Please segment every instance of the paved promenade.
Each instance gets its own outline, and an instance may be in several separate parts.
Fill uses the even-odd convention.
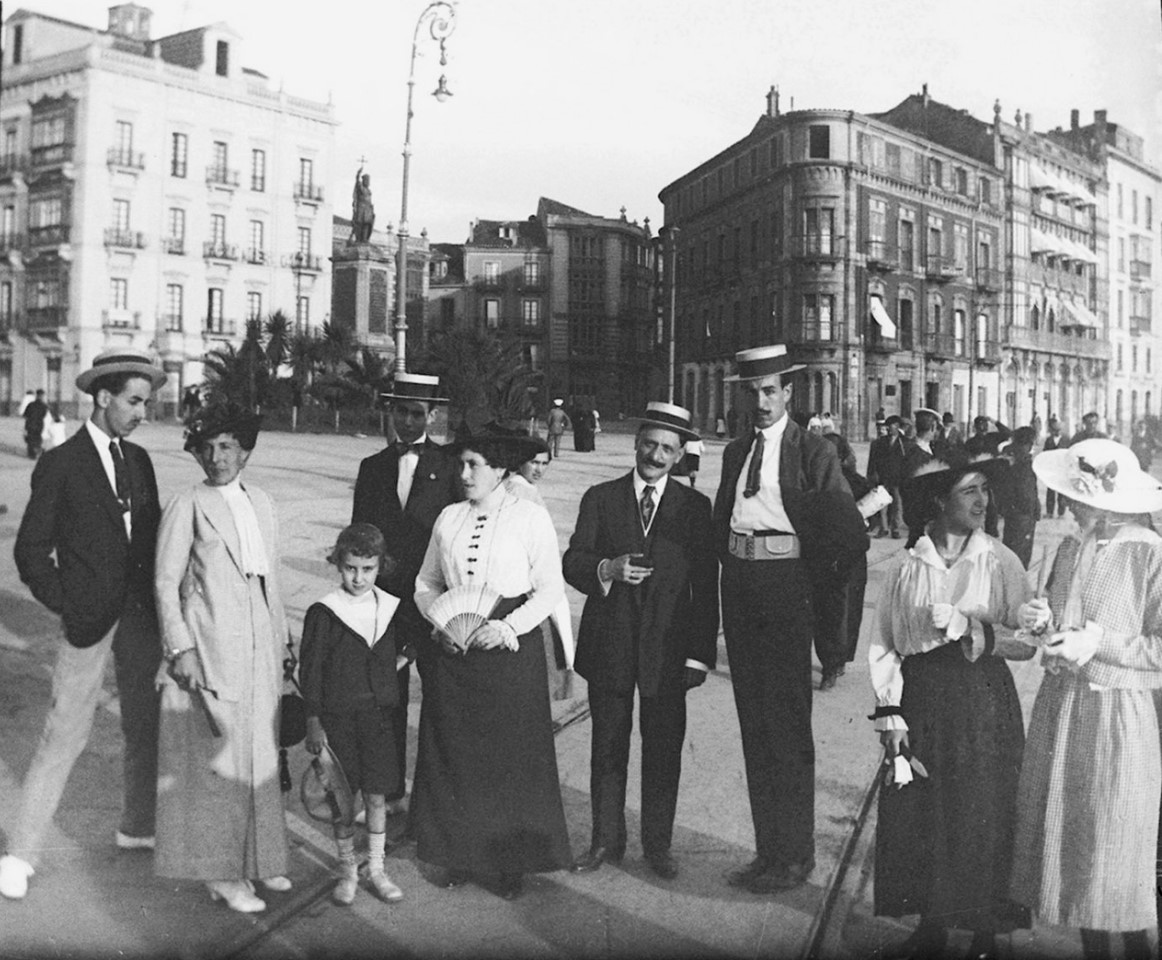
[[[632,755],[629,794],[630,847],[624,864],[579,876],[561,872],[531,877],[523,897],[510,903],[473,884],[450,892],[429,884],[409,842],[389,853],[388,871],[406,892],[402,903],[387,907],[364,888],[350,909],[329,903],[334,843],[302,810],[295,792],[287,797],[294,891],[267,895],[267,913],[245,917],[212,902],[200,884],[155,879],[150,854],[117,852],[111,841],[119,807],[121,746],[112,673],[89,747],[79,760],[55,820],[40,870],[24,902],[0,901],[0,957],[176,956],[181,957],[730,957],[871,957],[907,936],[908,926],[870,916],[867,831],[854,835],[867,811],[880,748],[866,716],[872,703],[864,654],[885,562],[903,541],[873,540],[866,614],[859,655],[835,690],[817,695],[813,711],[817,754],[817,868],[809,884],[777,897],[760,897],[725,886],[724,873],[753,856],[753,838],[728,663],[720,640],[718,667],[704,686],[692,692],[674,845],[682,873],[672,883],[656,879],[642,860],[637,826],[639,753]],[[7,829],[47,706],[56,639],[54,618],[36,603],[16,575],[11,548],[27,499],[31,462],[24,458],[18,419],[0,418],[0,532],[0,774],[0,831]],[[271,494],[280,512],[286,600],[296,632],[306,607],[333,586],[333,573],[324,558],[337,532],[348,522],[357,462],[384,445],[379,437],[263,434],[245,476]],[[566,451],[549,469],[541,488],[565,550],[583,490],[632,466],[632,435],[606,431],[591,454]],[[575,700],[555,705],[558,761],[571,840],[576,854],[586,849],[589,837],[588,760],[590,731],[581,678]],[[181,450],[180,427],[146,423],[132,438],[151,451],[164,503],[175,491],[202,479],[197,463]],[[1074,941],[1040,932],[1015,935],[1012,945],[1020,956],[1068,956]],[[723,445],[710,440],[697,486],[711,496],[717,488]],[[1041,673],[1033,660],[1014,666],[1023,700],[1030,703]],[[1050,521],[1037,534],[1055,545],[1066,521]],[[301,747],[290,753],[296,782],[307,762]],[[410,718],[414,745],[419,705],[417,681]],[[569,590],[575,619],[583,598]],[[862,464],[866,445],[856,445]]]

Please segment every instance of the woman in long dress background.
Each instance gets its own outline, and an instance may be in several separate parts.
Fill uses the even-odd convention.
[[[288,635],[278,580],[277,523],[273,504],[263,491],[239,478],[256,443],[260,417],[230,403],[202,407],[190,422],[185,447],[200,463],[207,480],[176,495],[163,512],[158,538],[155,588],[167,668],[162,679],[155,869],[160,876],[204,881],[212,897],[243,913],[266,908],[252,887],[257,879],[269,890],[288,891],[285,819],[278,778],[278,710],[282,686],[282,655]]]
[[[547,684],[542,625],[564,599],[564,588],[557,538],[546,510],[505,490],[505,474],[530,458],[534,442],[527,437],[493,434],[457,443],[466,500],[446,507],[438,517],[416,585],[415,601],[426,618],[438,598],[449,589],[469,584],[491,587],[502,598],[462,652],[441,635],[421,649],[424,683],[414,789],[413,823],[419,860],[444,868],[439,882],[452,887],[474,876],[509,900],[521,894],[524,874],[568,867],[571,857],[560,791]]]
[[[1085,957],[1111,957],[1111,935],[1121,934],[1126,959],[1143,960],[1152,956],[1148,933],[1156,928],[1155,863],[1162,767],[1154,699],[1162,685],[1162,540],[1153,528],[1148,514],[1162,509],[1162,484],[1142,471],[1132,451],[1113,440],[1093,439],[1037,455],[1032,466],[1040,480],[1067,500],[1079,530],[1061,541],[1047,585],[1047,598],[1021,607],[1022,627],[1041,633],[1044,674],[1032,711],[1021,779],[1012,894],[1043,922],[1079,927]]]

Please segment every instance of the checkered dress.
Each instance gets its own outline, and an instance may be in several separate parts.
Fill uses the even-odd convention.
[[[1162,685],[1162,538],[1139,527],[1125,527],[1095,554],[1091,568],[1074,577],[1081,546],[1076,539],[1065,539],[1057,555],[1049,585],[1049,603],[1059,624],[1072,589],[1081,588],[1081,618],[1100,623],[1106,632],[1095,658],[1079,672],[1046,673],[1033,707],[1018,795],[1018,819],[1011,893],[1014,899],[1031,907],[1042,922],[1115,931],[1141,930],[1157,924],[1154,884],[1162,764],[1154,695]]]

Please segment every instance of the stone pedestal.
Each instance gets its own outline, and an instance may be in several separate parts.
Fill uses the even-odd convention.
[[[393,318],[392,314],[395,268],[394,257],[385,247],[372,243],[350,243],[334,250],[332,258],[332,309],[331,322],[338,327],[352,331],[357,341],[385,357],[394,358]]]

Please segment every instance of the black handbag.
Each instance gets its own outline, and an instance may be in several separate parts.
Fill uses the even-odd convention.
[[[293,650],[288,642],[289,656],[283,660],[284,679],[289,680],[296,692],[289,692],[282,695],[280,702],[279,733],[279,767],[280,785],[282,792],[289,793],[293,785],[289,769],[287,750],[303,742],[307,732],[307,722],[305,702],[301,694],[301,689],[295,677],[297,661],[293,654]]]

